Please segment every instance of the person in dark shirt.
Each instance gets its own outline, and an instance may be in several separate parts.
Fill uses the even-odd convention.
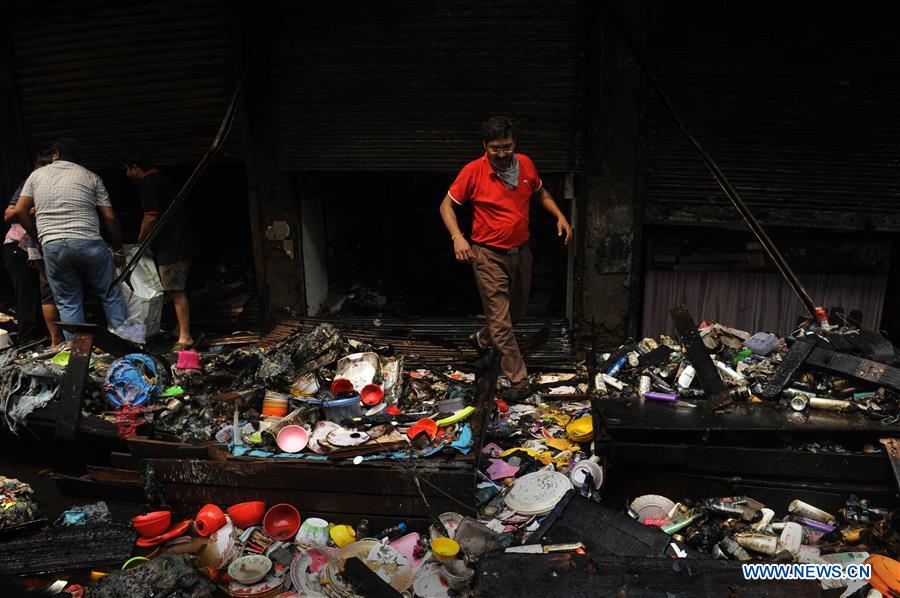
[[[60,318],[44,270],[43,259],[37,244],[19,223],[15,213],[15,208],[24,184],[24,180],[17,188],[4,212],[4,220],[11,225],[3,243],[3,258],[12,282],[16,306],[16,315],[19,322],[20,342],[29,339],[35,334],[39,334],[38,321],[38,306],[51,338],[51,348],[59,348],[63,340],[62,330],[55,324]],[[51,151],[45,150],[37,155],[33,169],[40,168],[52,162]]]
[[[163,289],[173,302],[178,322],[178,339],[173,349],[180,350],[192,347],[193,343],[190,328],[190,309],[185,289],[192,258],[196,251],[196,241],[190,230],[186,215],[182,206],[158,234],[151,247],[156,260]],[[134,150],[127,155],[124,164],[128,178],[138,186],[143,212],[143,217],[137,242],[142,243],[153,229],[159,218],[167,209],[177,193],[177,189],[168,177],[157,169],[151,156],[143,150]]]

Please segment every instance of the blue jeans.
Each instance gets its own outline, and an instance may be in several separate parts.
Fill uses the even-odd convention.
[[[101,301],[109,328],[115,329],[122,325],[127,318],[126,302],[119,285],[107,292],[108,285],[117,275],[110,251],[103,240],[63,239],[48,242],[43,248],[47,278],[63,323],[84,323],[84,316],[82,279],[87,282]],[[74,339],[74,334],[65,330],[65,338],[70,341]]]

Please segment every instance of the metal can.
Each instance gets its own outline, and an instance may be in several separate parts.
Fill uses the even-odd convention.
[[[836,517],[825,511],[799,500],[794,500],[789,504],[788,508],[789,514],[810,518],[830,525],[836,521]]]
[[[777,549],[778,537],[759,533],[740,533],[733,536],[736,542],[745,549],[772,556],[776,555]]]
[[[644,396],[648,392],[651,390],[652,386],[651,387],[652,381],[649,375],[641,375],[639,381],[639,392],[640,396]]]
[[[796,394],[791,398],[790,403],[790,407],[795,411],[800,412],[805,410],[809,404],[809,399],[806,395],[800,394]]]
[[[814,397],[809,399],[809,404],[810,408],[834,411],[841,411],[849,408],[853,404],[849,401]]]

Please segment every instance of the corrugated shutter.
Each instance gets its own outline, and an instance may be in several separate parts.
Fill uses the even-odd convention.
[[[519,123],[520,151],[533,154],[540,169],[566,171],[580,168],[583,141],[585,10],[582,0],[529,3],[499,0],[493,2],[387,0],[367,2],[341,1],[291,4],[279,18],[280,26],[275,43],[273,86],[278,155],[283,168],[310,170],[451,170],[476,156],[480,148],[479,124],[490,114],[507,113]]]
[[[229,4],[210,0],[186,2],[171,1],[153,2],[140,0],[128,2],[61,2],[34,4],[34,9],[16,16],[14,38],[18,95],[27,136],[32,144],[45,144],[62,135],[76,138],[85,147],[85,164],[92,167],[118,166],[129,147],[142,146],[152,153],[160,163],[188,163],[198,161],[214,136],[232,93],[234,80],[229,19]],[[241,146],[231,140],[229,151]]]
[[[816,212],[833,225],[891,227],[884,214],[900,215],[900,56],[897,50],[898,5],[883,4],[864,10],[853,4],[823,6],[799,1],[749,1],[685,2],[658,0],[653,4],[646,40],[648,58],[689,130],[714,158],[759,218],[769,223],[810,224]],[[719,218],[739,219],[705,167],[676,130],[655,93],[650,93],[647,105],[642,187],[648,221],[701,221]]]

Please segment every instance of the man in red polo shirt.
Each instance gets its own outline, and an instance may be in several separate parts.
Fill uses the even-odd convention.
[[[506,116],[494,116],[481,125],[485,154],[464,166],[452,184],[440,207],[440,213],[453,243],[455,256],[458,261],[471,263],[482,300],[487,324],[469,338],[480,352],[496,347],[501,354],[501,370],[512,386],[503,396],[508,399],[521,400],[528,393],[527,371],[513,332],[513,324],[525,315],[531,283],[532,256],[529,247],[529,208],[532,197],[557,219],[558,236],[567,244],[572,234],[571,227],[550,193],[544,188],[532,160],[523,154],[515,154],[515,126]],[[453,206],[467,203],[473,204],[471,245],[460,230]]]

